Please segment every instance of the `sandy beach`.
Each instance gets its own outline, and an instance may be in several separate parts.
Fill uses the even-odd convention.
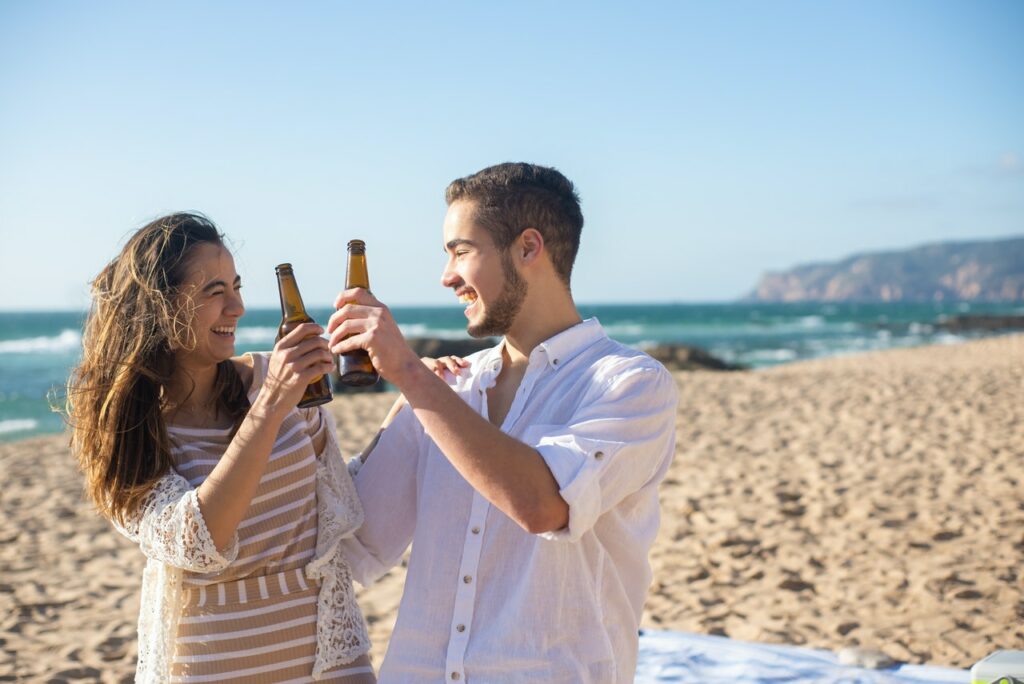
[[[676,459],[662,488],[663,528],[651,556],[654,579],[643,620],[644,627],[726,635],[737,639],[831,648],[855,645],[878,648],[899,661],[967,667],[997,648],[1024,648],[1024,335],[954,345],[894,351],[794,364],[756,372],[677,374],[680,394]],[[138,549],[112,531],[81,498],[81,484],[63,435],[0,444],[0,681],[130,681],[134,672],[135,630],[143,559]],[[338,396],[331,405],[347,455],[364,446],[395,395]],[[374,642],[374,663],[383,658],[401,592],[404,571],[399,568],[378,584],[359,591]]]

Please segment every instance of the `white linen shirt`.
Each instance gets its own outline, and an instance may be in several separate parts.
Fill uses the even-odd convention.
[[[459,474],[425,432],[408,405],[402,409],[354,477],[365,512],[364,523],[354,536],[342,541],[342,550],[360,584],[370,583],[396,564],[412,541],[404,593],[379,682],[441,682],[632,682],[636,665],[639,621],[651,574],[647,556],[659,526],[658,486],[674,454],[676,387],[671,374],[651,357],[609,339],[596,319],[588,319],[539,345],[531,352],[527,369],[501,430],[539,451],[556,479],[569,509],[569,525],[560,531],[533,536],[478,494]],[[487,418],[486,390],[494,385],[502,366],[502,344],[469,357],[472,365],[452,381],[455,392]]]

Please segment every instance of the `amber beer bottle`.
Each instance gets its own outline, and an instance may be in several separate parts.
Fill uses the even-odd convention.
[[[275,270],[278,280],[279,294],[282,312],[282,319],[278,332],[278,340],[303,323],[315,321],[306,311],[293,272],[291,264],[285,263],[277,266]],[[333,399],[328,377],[323,374],[314,379],[307,387],[297,406],[301,408],[308,408],[329,402]]]
[[[338,356],[339,379],[341,384],[356,387],[373,385],[379,381],[379,374],[373,366],[367,351],[359,349]],[[348,244],[348,254],[345,289],[359,287],[369,291],[369,282],[365,250],[365,243],[361,240],[351,240]]]

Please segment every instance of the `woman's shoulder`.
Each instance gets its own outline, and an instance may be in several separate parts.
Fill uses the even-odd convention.
[[[230,358],[244,386],[250,392],[258,389],[262,384],[269,362],[270,352],[249,352],[239,356]]]
[[[248,353],[243,355],[231,358],[233,364],[237,373],[245,386],[250,387],[254,372],[254,360],[252,354]]]

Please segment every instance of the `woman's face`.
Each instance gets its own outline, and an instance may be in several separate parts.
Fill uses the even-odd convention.
[[[180,364],[192,367],[214,365],[235,355],[235,333],[238,320],[245,312],[241,296],[241,278],[236,272],[232,255],[222,245],[214,243],[202,243],[192,249],[186,268],[180,296],[190,298],[195,306],[190,326],[195,345],[194,349],[181,349],[175,353]]]

